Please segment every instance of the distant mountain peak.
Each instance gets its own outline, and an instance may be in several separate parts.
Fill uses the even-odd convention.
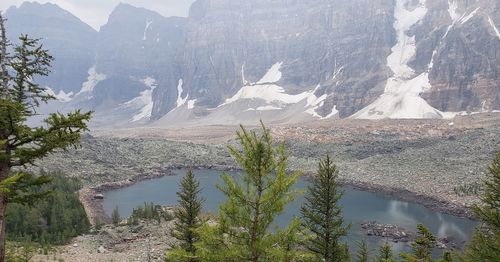
[[[67,21],[85,27],[85,30],[90,30],[96,32],[92,27],[70,12],[61,7],[57,4],[53,3],[41,3],[34,1],[24,1],[19,7],[13,6],[6,10],[6,17],[12,16],[17,17],[26,16],[37,17],[37,19],[55,19]]]

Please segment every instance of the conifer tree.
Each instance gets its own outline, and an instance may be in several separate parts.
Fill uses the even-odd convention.
[[[312,235],[305,243],[307,249],[317,255],[318,258],[328,262],[335,261],[346,261],[350,253],[345,251],[346,249],[345,245],[340,242],[341,237],[346,236],[350,225],[345,225],[342,213],[342,208],[338,203],[341,198],[343,193],[339,190],[337,181],[338,175],[337,167],[331,161],[328,155],[324,160],[320,161],[317,172],[313,178],[311,184],[308,188],[305,197],[305,202],[301,209],[301,213],[304,226]]]
[[[114,225],[118,225],[121,221],[121,218],[118,207],[117,206],[113,209],[112,214],[112,221]]]
[[[356,256],[356,261],[359,262],[368,262],[368,252],[366,243],[363,239],[362,241],[358,242],[358,247],[359,249]]]
[[[182,250],[173,251],[169,258],[173,261],[176,257],[179,261],[183,255],[186,261],[196,261],[196,249],[195,244],[199,239],[199,235],[197,231],[202,224],[200,217],[200,212],[201,214],[203,199],[199,196],[200,190],[199,181],[196,180],[192,171],[193,170],[188,170],[186,174],[181,181],[181,191],[177,192],[180,207],[175,211],[174,216],[176,220],[174,225],[174,229],[171,234],[182,243],[180,246]]]
[[[476,231],[466,250],[464,259],[467,261],[500,261],[500,152],[496,154],[492,164],[489,167],[489,174],[484,184],[484,193],[481,199],[481,204],[474,206],[474,210],[482,224]]]
[[[50,71],[50,64],[53,59],[42,46],[37,39],[31,39],[24,35],[19,38],[20,44],[12,47],[6,37],[6,30],[4,26],[4,20],[0,13],[0,261],[4,261],[5,253],[5,212],[7,204],[15,199],[27,202],[35,199],[23,193],[27,187],[36,186],[48,181],[43,177],[31,177],[23,173],[11,174],[11,168],[33,164],[38,160],[59,149],[64,149],[78,144],[81,133],[87,130],[87,123],[91,116],[90,112],[81,114],[78,110],[66,115],[59,113],[52,114],[45,119],[42,126],[34,127],[27,125],[26,121],[37,114],[36,110],[40,103],[46,102],[55,98],[47,93],[46,89],[33,82],[40,77],[48,75]],[[13,50],[13,55],[8,54],[8,50]]]
[[[288,156],[286,155],[284,144],[274,146],[271,137],[270,132],[262,123],[262,131],[259,135],[254,131],[249,132],[243,126],[237,133],[237,139],[241,147],[228,146],[230,152],[242,169],[237,179],[228,174],[222,174],[223,184],[217,186],[225,195],[227,199],[220,207],[217,226],[204,225],[201,231],[201,240],[198,246],[200,255],[203,261],[251,261],[255,262],[264,261],[295,261],[303,256],[296,247],[298,228],[299,221],[295,220],[284,230],[273,233],[270,229],[276,217],[283,212],[287,204],[293,200],[297,193],[291,188],[296,182],[300,173],[286,174]]]
[[[435,236],[425,227],[421,224],[417,224],[418,237],[412,244],[413,254],[404,253],[400,254],[404,261],[412,262],[413,261],[417,261],[428,262],[432,261],[431,251],[434,246],[435,248],[436,240]]]
[[[379,248],[379,253],[375,261],[378,262],[396,262],[396,260],[393,254],[391,246],[386,242],[386,243]]]

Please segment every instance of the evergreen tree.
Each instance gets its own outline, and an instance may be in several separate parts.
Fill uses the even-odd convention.
[[[412,262],[413,261],[417,261],[428,262],[433,261],[431,255],[431,251],[433,247],[435,247],[436,241],[435,237],[426,227],[421,224],[417,224],[418,237],[412,244],[413,254],[404,253],[400,254],[404,261]]]
[[[181,242],[181,248],[186,252],[180,252],[183,253],[188,254],[186,261],[196,261],[196,249],[195,244],[199,239],[198,230],[202,224],[200,216],[203,201],[199,194],[201,190],[199,185],[199,181],[196,180],[192,171],[193,170],[188,170],[181,182],[181,191],[177,192],[179,200],[178,200],[180,207],[176,209],[174,214],[175,220],[174,228],[172,235]]]
[[[393,254],[391,246],[387,243],[386,243],[379,248],[379,253],[375,261],[378,262],[396,262],[396,260]]]
[[[42,244],[64,244],[71,238],[81,234],[87,233],[90,228],[90,224],[83,206],[79,200],[78,190],[82,187],[77,179],[65,177],[62,173],[54,173],[46,174],[43,170],[40,175],[46,175],[52,178],[51,182],[36,188],[32,188],[29,192],[31,194],[50,192],[50,194],[40,200],[34,205],[29,206],[16,203],[10,203],[6,212],[6,228],[8,241],[22,241],[27,237],[32,241]]]
[[[11,169],[15,167],[28,165],[58,149],[64,149],[78,144],[81,133],[87,129],[87,123],[91,116],[91,112],[82,114],[79,110],[65,115],[58,113],[52,114],[44,121],[44,125],[39,127],[28,126],[26,122],[29,118],[36,115],[36,110],[40,103],[48,101],[55,98],[47,93],[45,88],[40,86],[34,82],[35,79],[48,75],[50,71],[50,64],[53,59],[36,39],[31,39],[24,35],[19,38],[20,44],[13,47],[13,55],[7,54],[11,46],[7,39],[3,18],[0,13],[0,262],[5,259],[5,213],[7,204],[16,201],[30,202],[37,198],[24,193],[28,187],[41,185],[48,180],[43,177],[32,177],[23,173],[19,173],[12,176]]]
[[[113,209],[112,214],[112,221],[114,225],[118,225],[121,221],[121,218],[118,207],[117,206]]]
[[[481,199],[481,204],[474,206],[474,210],[482,224],[477,230],[474,235],[466,250],[464,260],[469,261],[500,261],[500,152],[496,154],[492,164],[489,167],[489,174],[484,184],[485,188],[484,193]]]
[[[343,193],[339,191],[337,180],[338,176],[338,171],[336,166],[331,161],[329,155],[325,159],[319,162],[318,170],[306,192],[305,198],[305,202],[301,209],[301,213],[304,226],[312,235],[305,243],[306,248],[315,254],[324,261],[345,261],[350,253],[345,251],[344,245],[340,242],[340,238],[347,235],[350,225],[345,226],[342,214],[342,210],[338,202],[341,198]]]
[[[356,257],[356,261],[359,262],[368,262],[368,252],[366,243],[363,239],[362,241],[358,242],[358,249],[359,247]]]
[[[224,183],[217,186],[226,196],[228,200],[220,205],[219,217],[216,226],[206,224],[202,227],[198,252],[203,261],[282,261],[286,259],[293,261],[303,256],[296,247],[296,237],[299,227],[299,223],[296,219],[284,230],[273,232],[269,229],[277,216],[283,212],[287,204],[293,200],[297,193],[291,188],[297,181],[299,173],[287,174],[286,170],[288,158],[283,143],[273,147],[270,131],[262,125],[262,133],[258,134],[254,131],[250,132],[242,127],[237,133],[237,139],[242,148],[229,146],[229,151],[243,170],[236,179],[227,174],[221,175]],[[290,252],[293,248],[294,252]]]
[[[452,253],[449,251],[445,251],[443,254],[442,258],[438,261],[441,262],[452,262],[453,260]]]

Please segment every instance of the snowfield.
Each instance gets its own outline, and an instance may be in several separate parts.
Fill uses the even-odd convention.
[[[235,95],[225,100],[225,102],[217,107],[218,108],[247,99],[257,99],[266,103],[266,105],[255,108],[249,108],[244,111],[261,111],[282,110],[284,109],[282,105],[287,105],[300,103],[302,101],[306,101],[304,112],[320,119],[330,118],[338,113],[334,106],[331,113],[324,118],[315,111],[323,105],[327,95],[325,94],[319,97],[318,98],[315,94],[321,86],[319,85],[313,90],[300,93],[295,95],[287,94],[284,88],[276,83],[280,81],[282,77],[281,68],[284,62],[277,62],[271,66],[261,79],[255,83],[250,83],[245,79],[244,68],[244,64],[241,69],[243,83],[247,83]],[[340,68],[336,73],[337,75],[343,70]]]
[[[397,33],[397,44],[391,48],[392,52],[387,59],[387,64],[394,74],[387,82],[384,93],[373,103],[352,116],[353,118],[364,119],[382,119],[386,118],[403,119],[441,118],[446,115],[429,105],[420,95],[424,91],[431,88],[427,71],[417,76],[413,68],[409,67],[409,62],[413,59],[416,53],[416,43],[414,35],[410,36],[408,33],[412,26],[420,22],[424,18],[427,13],[427,9],[425,5],[425,0],[420,0],[416,8],[410,11],[405,8],[412,2],[409,0],[398,0],[396,6],[394,14],[395,18],[394,28]],[[451,4],[450,16],[456,17],[455,9]],[[433,62],[432,60],[427,68],[432,69]]]

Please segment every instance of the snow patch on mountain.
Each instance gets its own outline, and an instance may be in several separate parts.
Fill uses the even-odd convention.
[[[429,77],[427,71],[415,77],[415,72],[408,64],[416,53],[416,47],[415,36],[409,36],[407,33],[412,27],[424,18],[427,13],[427,9],[425,5],[425,0],[420,0],[417,7],[411,11],[405,9],[412,0],[398,0],[394,12],[395,20],[394,27],[397,33],[397,42],[387,60],[388,67],[393,71],[394,75],[390,78],[387,81],[384,93],[375,102],[353,115],[353,118],[366,119],[401,118],[439,118],[444,117],[442,113],[428,104],[420,95],[424,91],[431,88],[429,81]],[[432,60],[429,67],[432,67]]]
[[[66,93],[64,90],[60,90],[58,94],[55,93],[50,87],[46,86],[45,89],[45,93],[54,97],[58,100],[62,102],[70,102],[73,98],[73,92]]]
[[[307,96],[307,92],[293,95],[286,94],[284,88],[280,86],[273,84],[266,84],[264,85],[259,85],[245,86],[240,89],[233,97],[229,98],[221,105],[218,107],[233,103],[242,99],[261,99],[268,103],[275,102],[281,102],[287,104],[292,104],[297,103],[308,97]]]
[[[275,63],[266,73],[256,84],[276,83],[277,82],[282,78],[282,74],[281,69],[283,62],[277,62],[279,63]]]
[[[342,72],[344,68],[344,66],[341,66],[341,67],[335,70],[333,74],[332,80],[335,80]]]
[[[192,99],[194,100],[188,100],[187,103],[187,108],[189,109],[193,109],[195,106],[196,101],[197,103],[197,99]]]
[[[250,83],[246,80],[245,75],[245,68],[244,70],[245,65],[244,63],[241,67],[241,69],[242,81],[243,85],[247,85]]]
[[[88,76],[87,81],[83,83],[81,89],[76,95],[77,96],[83,93],[91,93],[99,82],[104,80],[108,77],[104,74],[97,73],[95,65],[94,67],[91,67],[88,71]]]
[[[452,20],[453,21],[457,21],[457,18],[458,20],[460,16],[457,11],[458,7],[458,3],[456,1],[452,1],[448,0],[448,12]]]
[[[473,17],[474,17],[477,12],[480,8],[479,6],[478,8],[477,8],[468,15],[463,17],[459,20],[461,24],[465,24],[468,21]]]
[[[155,78],[149,77],[144,78],[140,81],[149,88],[141,92],[139,96],[123,104],[123,106],[135,109],[139,111],[132,117],[131,122],[136,122],[143,119],[150,119],[153,107],[153,101],[152,94],[155,88],[157,87]]]
[[[281,110],[282,108],[270,105],[266,105],[268,106],[262,106],[255,108],[250,108],[244,111],[266,111],[277,110]]]
[[[178,97],[177,95],[176,107],[180,107],[186,103],[189,97],[189,95],[188,95],[184,98],[182,98],[183,88],[183,79],[179,79],[177,89]]]
[[[281,68],[284,62],[279,62],[274,64],[258,82],[252,84],[248,84],[242,87],[233,97],[226,99],[224,103],[218,106],[217,108],[245,99],[257,99],[262,100],[268,105],[248,109],[245,111],[258,111],[279,110],[283,109],[280,105],[287,104],[295,104],[305,100],[306,101],[305,112],[316,117],[323,118],[315,111],[323,105],[327,95],[325,94],[319,97],[315,95],[320,86],[319,84],[314,90],[308,91],[293,95],[286,93],[284,88],[276,84],[282,77]],[[242,65],[242,75],[244,80],[244,68]],[[342,68],[336,71],[338,75],[342,70]],[[333,115],[339,112],[332,110]]]
[[[499,39],[500,41],[500,32],[491,18],[491,17],[488,16],[488,20],[494,31]]]
[[[146,41],[147,39],[147,33],[149,29],[153,22],[153,20],[146,20],[146,23],[143,35],[143,41]]]
[[[325,119],[330,118],[337,114],[338,114],[338,110],[336,109],[336,105],[333,106],[331,113],[324,117],[318,114],[317,111],[318,108],[324,105],[324,101],[326,100],[328,94],[324,94],[319,97],[318,98],[315,94],[320,87],[319,83],[314,90],[307,92],[308,94],[306,103],[305,108],[307,108],[305,112],[306,113],[311,115],[314,117],[321,119]],[[337,74],[341,72],[343,67],[342,67],[338,70],[336,70]],[[335,80],[336,76],[334,76]]]
[[[310,114],[315,117],[321,119],[321,120],[328,119],[338,114],[340,112],[336,109],[336,105],[334,105],[332,109],[331,113],[324,117],[318,114],[314,108],[309,108],[311,109],[306,110],[306,113]]]

